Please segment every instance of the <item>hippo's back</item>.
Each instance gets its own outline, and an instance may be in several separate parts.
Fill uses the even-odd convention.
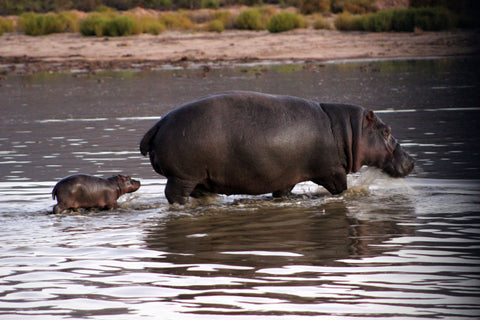
[[[145,135],[140,147],[143,154],[149,153],[152,166],[159,174],[184,180],[203,181],[204,185],[209,185],[209,190],[219,193],[243,193],[258,194],[268,192],[278,182],[294,184],[307,178],[311,167],[321,165],[317,160],[321,158],[317,146],[322,145],[322,152],[337,153],[328,116],[317,102],[286,96],[277,96],[246,92],[230,92],[206,97],[181,106],[168,113]]]

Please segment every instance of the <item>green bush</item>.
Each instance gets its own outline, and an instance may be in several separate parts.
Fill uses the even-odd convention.
[[[326,22],[324,18],[320,15],[316,15],[313,23],[313,27],[315,30],[324,29],[331,29],[331,27],[328,22]]]
[[[445,8],[438,7],[436,8],[416,8],[392,10],[387,10],[365,15],[352,15],[345,13],[339,15],[335,21],[335,27],[339,30],[362,30],[375,32],[396,31],[405,31],[410,32],[417,28],[427,31],[435,31],[452,29],[455,25],[455,16]]]
[[[77,13],[70,11],[63,11],[59,12],[58,17],[61,21],[63,25],[63,31],[66,32],[78,32],[79,30],[79,18]]]
[[[243,11],[237,16],[235,20],[235,24],[238,29],[249,30],[261,30],[265,29],[265,25],[262,21],[262,17],[258,9],[248,9]]]
[[[15,27],[15,24],[13,20],[6,18],[1,18],[0,16],[0,35],[3,35],[4,32],[10,32],[14,31]]]
[[[194,23],[192,22],[190,18],[181,12],[177,13],[166,13],[162,14],[160,18],[160,22],[168,29],[183,30],[188,30],[193,28],[194,27]]]
[[[148,34],[158,35],[163,32],[165,31],[165,27],[162,23],[158,22],[154,22],[144,25],[143,30],[144,33],[150,33]]]
[[[277,14],[273,16],[270,20],[267,25],[267,30],[272,33],[276,33],[281,32],[292,30],[298,28],[304,28],[306,25],[304,18],[301,15],[286,11]]]
[[[337,17],[334,22],[335,28],[338,30],[346,31],[355,30],[364,30],[363,24],[362,17],[357,15],[352,15],[348,13],[345,12],[337,16]]]
[[[20,28],[25,34],[33,36],[45,35],[55,33],[64,32],[64,26],[61,20],[56,14],[37,14],[32,12],[21,14],[19,20],[19,24]]]
[[[375,14],[369,14],[361,17],[360,21],[364,30],[376,32],[384,32],[392,30],[392,24],[393,10],[388,10],[386,11],[382,11]]]
[[[207,23],[206,27],[206,31],[212,32],[216,32],[220,33],[224,31],[225,28],[223,23],[222,21],[217,19],[218,20],[212,20]]]
[[[134,15],[131,15],[131,17],[134,21],[134,27],[133,34],[148,33],[155,35],[157,35],[161,33],[165,30],[165,26],[159,21],[159,19],[153,16],[146,16],[138,17]]]
[[[109,12],[105,13],[100,13],[96,12],[87,16],[80,24],[80,32],[86,36],[110,36],[114,37],[121,36],[126,36],[143,33],[146,26],[140,23],[139,19],[129,15],[120,15]]]
[[[219,20],[222,22],[225,29],[232,29],[234,24],[234,22],[230,11],[226,10],[216,10],[213,14],[212,18],[214,18],[211,20]]]
[[[436,7],[434,8],[423,8],[415,9],[415,27],[419,28],[423,30],[430,31],[446,30],[451,29],[455,26],[455,17],[448,9],[440,7]]]
[[[95,36],[100,37],[104,35],[105,25],[107,24],[108,20],[105,16],[99,13],[93,13],[89,15],[80,23],[80,32],[85,36]]]
[[[104,34],[106,36],[118,37],[116,36],[128,36],[134,34],[134,21],[131,17],[124,15],[119,15],[121,16],[116,16],[108,20],[105,25]],[[136,34],[140,33],[136,27]]]

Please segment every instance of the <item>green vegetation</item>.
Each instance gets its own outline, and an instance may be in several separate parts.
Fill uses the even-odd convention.
[[[455,27],[456,20],[454,14],[445,8],[439,7],[433,8],[414,8],[394,10],[387,10],[364,15],[352,15],[345,13],[339,15],[335,21],[335,27],[339,30],[354,30],[380,32],[393,31],[406,31],[410,32],[418,28],[422,30],[429,31],[447,30]]]
[[[3,35],[4,32],[10,32],[14,30],[15,29],[15,25],[13,20],[6,18],[1,18],[0,16],[0,36]]]
[[[116,16],[108,20],[105,25],[104,31],[104,35],[109,36],[115,37],[120,36],[129,36],[134,34],[134,32],[137,34],[142,33],[138,25],[134,29],[134,24],[137,23],[133,18],[125,15],[120,16]]]
[[[216,20],[212,20],[208,22],[206,26],[205,31],[216,32],[220,33],[224,31],[225,27],[222,21],[218,19]]]
[[[292,6],[298,8],[302,14],[306,14],[328,12],[337,13],[348,12],[354,14],[365,14],[377,11],[377,4],[381,0],[74,0],[0,0],[0,15],[19,15],[25,12],[35,12],[39,13],[56,12],[71,10],[78,10],[88,12],[95,11],[99,8],[109,7],[115,10],[123,11],[139,7],[140,8],[159,10],[171,10],[186,9],[193,10],[202,8],[217,9],[221,7],[237,6],[241,5],[252,6],[260,6],[264,4],[273,5],[283,7]],[[480,1],[476,0],[409,0],[409,6],[413,8],[436,7],[441,7],[446,8],[458,15],[468,15],[471,17],[478,17],[480,9]]]
[[[138,31],[133,33],[141,33],[141,32],[155,35],[159,35],[160,33],[164,32],[166,28],[164,24],[160,22],[157,18],[149,16],[146,16],[141,18],[137,18],[137,27],[142,31],[138,32]]]
[[[151,17],[138,18],[132,15],[121,15],[116,13],[108,12],[102,13],[96,12],[88,15],[80,24],[80,32],[86,36],[95,36],[99,37],[104,36],[111,36],[113,37],[134,35],[142,33],[148,33],[157,35],[165,30],[165,25],[158,19]]]
[[[98,13],[94,13],[89,15],[86,19],[81,22],[80,27],[80,31],[83,35],[88,36],[99,36],[97,37],[103,36],[106,23],[107,23],[107,18],[105,18],[103,14]]]
[[[234,24],[234,20],[230,11],[224,10],[216,10],[212,16],[210,17],[214,20],[218,20],[221,21],[225,29],[232,29]]]
[[[0,14],[20,14],[19,18],[0,19],[0,34],[17,30],[33,36],[62,32],[80,32],[84,35],[93,36],[125,36],[146,33],[157,35],[166,30],[195,31],[202,30],[222,33],[223,29],[266,30],[273,33],[311,26],[315,29],[329,29],[333,27],[327,17],[333,13],[338,13],[334,23],[336,30],[356,30],[378,32],[398,31],[409,32],[419,29],[427,31],[446,30],[457,27],[480,27],[480,1],[470,0],[409,0],[410,7],[403,9],[377,11],[377,0],[81,0],[77,1],[65,0],[0,0]],[[202,10],[156,11],[142,11],[138,8],[128,12],[120,12],[136,6],[150,9],[207,8]],[[236,4],[254,5],[257,7],[242,9],[239,13],[235,9],[221,10],[217,8]],[[283,10],[284,6],[295,6],[297,10]],[[92,12],[86,14],[70,9],[79,9]],[[275,5],[261,5],[265,2]]]
[[[275,33],[282,32],[291,30],[299,28],[306,28],[306,22],[303,16],[288,11],[284,11],[273,16],[267,25],[268,32]]]
[[[235,20],[235,24],[236,28],[246,30],[261,30],[265,29],[265,24],[263,23],[261,14],[259,10],[257,9],[248,9],[243,11],[239,14]]]
[[[317,30],[322,29],[331,29],[331,27],[329,23],[325,21],[325,20],[321,15],[317,15],[314,17],[313,28]]]
[[[25,34],[33,36],[46,35],[46,34],[59,33],[64,31],[64,26],[61,19],[55,14],[38,14],[31,12],[22,14],[19,19],[19,25],[20,29],[24,31]]]
[[[160,21],[167,29],[178,30],[182,31],[183,30],[188,30],[193,29],[194,25],[194,24],[191,20],[186,14],[182,12],[177,12],[179,13],[165,13],[160,16]]]

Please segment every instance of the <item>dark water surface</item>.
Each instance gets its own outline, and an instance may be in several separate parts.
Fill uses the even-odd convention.
[[[194,68],[145,72],[108,72],[93,74],[50,74],[9,77],[0,81],[0,308],[0,319],[224,319],[234,315],[234,319],[280,318],[287,319],[479,319],[480,313],[480,58],[472,57],[420,60],[362,61],[342,63]],[[148,160],[140,155],[137,147],[142,135],[166,112],[179,104],[209,93],[235,89],[294,95],[326,102],[356,103],[373,109],[393,128],[393,134],[417,160],[417,170],[407,179],[393,180],[370,168],[349,177],[349,192],[333,197],[311,182],[298,185],[292,198],[278,201],[268,196],[223,196],[183,207],[169,207],[163,193],[165,181],[153,172]],[[122,172],[143,181],[138,192],[120,198],[121,208],[110,212],[85,212],[60,215],[48,215],[54,203],[49,193],[58,179],[78,172],[107,176]]]

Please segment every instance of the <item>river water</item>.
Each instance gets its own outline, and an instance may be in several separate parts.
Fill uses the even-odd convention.
[[[2,115],[0,130],[0,319],[227,319],[304,319],[476,319],[480,317],[480,86],[479,57],[373,61],[343,61],[302,64],[174,67],[149,72],[131,71],[13,76],[0,80],[0,106]],[[329,196],[325,190],[309,182],[297,185],[291,198],[279,200],[266,196],[222,196],[182,207],[169,206],[163,194],[165,180],[153,172],[148,159],[139,155],[138,144],[144,133],[167,111],[181,103],[209,93],[235,89],[294,95],[324,102],[355,103],[374,109],[393,129],[393,134],[417,160],[417,170],[406,179],[393,180],[370,168],[349,177],[349,190],[340,196]],[[139,191],[119,198],[120,209],[107,212],[81,212],[58,215],[49,214],[54,204],[50,192],[58,179],[79,172],[107,176],[122,172],[142,181]]]

